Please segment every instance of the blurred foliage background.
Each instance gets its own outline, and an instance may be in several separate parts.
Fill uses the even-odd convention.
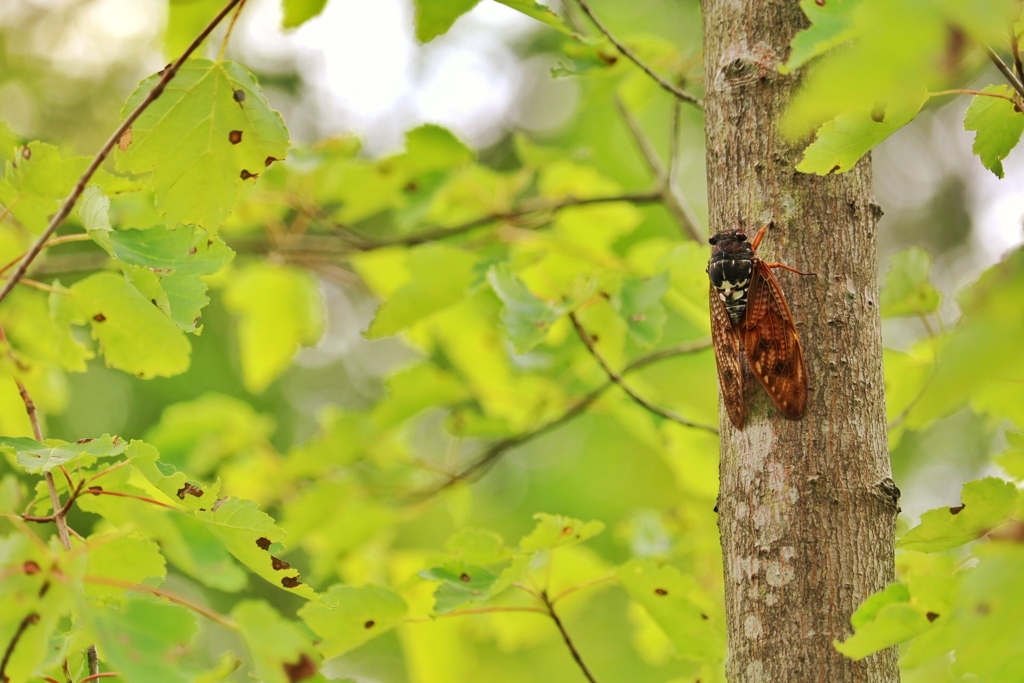
[[[414,6],[408,0],[332,0],[321,15],[296,29],[284,29],[277,0],[248,0],[226,54],[251,70],[288,125],[294,149],[260,176],[218,234],[238,255],[225,270],[206,279],[211,288],[187,372],[142,380],[94,357],[84,373],[46,369],[30,381],[48,436],[69,441],[109,433],[155,445],[164,461],[230,495],[258,501],[289,535],[287,559],[317,591],[336,583],[386,585],[403,595],[416,621],[326,663],[325,676],[363,681],[574,681],[581,677],[552,624],[534,614],[500,613],[427,621],[437,578],[417,578],[470,548],[448,538],[466,528],[492,529],[511,547],[533,529],[538,511],[605,523],[605,533],[537,560],[533,570],[561,589],[598,580],[634,558],[675,566],[710,630],[692,630],[684,617],[664,617],[627,591],[600,582],[561,603],[574,642],[601,679],[638,681],[716,680],[721,667],[720,563],[715,516],[718,446],[715,435],[655,418],[612,389],[576,418],[500,455],[482,477],[421,498],[498,442],[539,429],[607,380],[563,315],[536,334],[535,320],[590,300],[579,316],[613,366],[707,338],[705,246],[681,238],[677,218],[657,202],[614,203],[517,214],[431,246],[364,247],[539,202],[648,192],[659,183],[646,147],[672,168],[673,185],[700,225],[707,225],[702,116],[674,101],[624,59],[608,60],[608,46],[580,45],[499,3],[483,2],[427,45],[415,41]],[[962,124],[968,96],[933,99],[919,116],[874,151],[877,200],[886,212],[878,228],[888,311],[883,308],[893,467],[908,528],[930,507],[958,504],[962,483],[986,474],[1024,475],[1013,440],[1021,419],[1019,260],[1024,204],[1020,155],[1007,157],[1002,181],[976,162]],[[44,139],[67,156],[92,153],[114,128],[128,94],[176,55],[223,4],[216,0],[18,0],[0,5],[0,117],[18,142]],[[699,93],[701,27],[698,2],[592,0],[594,10],[652,64]],[[630,376],[645,396],[701,425],[718,423],[712,352],[707,348],[647,366]],[[172,567],[166,586],[224,613],[238,609],[239,593],[266,601],[289,617],[305,602],[243,573],[229,558],[212,579]],[[48,255],[33,277],[71,285],[109,264],[92,243],[66,245]],[[127,195],[112,197],[113,228],[150,228],[160,222],[151,205]],[[198,672],[240,641],[227,630],[202,622],[203,639],[187,664]],[[0,433],[31,434],[15,387],[0,386]],[[951,76],[951,87],[980,89],[1000,76],[976,58]],[[84,534],[112,523],[76,508],[69,523]],[[560,9],[572,24],[596,36],[573,2]],[[960,680],[933,667],[916,680]],[[0,243],[4,262],[19,254],[22,244]],[[679,658],[681,644],[696,638],[696,651]],[[205,51],[215,57],[221,29]],[[951,363],[933,366],[948,347]]]

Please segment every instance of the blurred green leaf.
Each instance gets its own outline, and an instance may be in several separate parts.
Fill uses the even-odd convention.
[[[532,552],[552,549],[584,542],[601,533],[605,528],[604,523],[596,520],[592,520],[585,523],[578,519],[563,516],[544,513],[537,513],[533,517],[538,522],[533,531],[519,541],[519,548],[525,552]]]
[[[318,648],[324,657],[334,657],[345,653],[389,631],[401,622],[407,611],[406,603],[400,596],[385,588],[370,585],[359,588],[337,585],[322,595],[320,603],[310,602],[299,610],[299,616],[321,639]]]
[[[56,467],[73,463],[84,456],[99,457],[110,457],[121,454],[125,449],[125,441],[116,436],[105,435],[98,438],[83,439],[75,443],[68,443],[57,440],[49,440],[50,444],[41,443],[32,439],[20,437],[0,437],[0,447],[11,448],[16,452],[17,462],[26,472],[34,474],[50,471]]]
[[[327,0],[283,0],[282,4],[283,10],[283,19],[282,24],[284,28],[296,28],[321,13],[327,4]]]
[[[191,679],[177,663],[197,631],[196,617],[183,607],[144,599],[131,599],[120,605],[113,604],[89,610],[89,620],[99,638],[97,647],[101,660],[106,663],[105,669],[116,671],[126,681],[159,681],[169,683],[188,683]]]
[[[1019,493],[1013,483],[992,476],[966,483],[963,488],[961,505],[930,510],[922,515],[921,524],[913,528],[897,542],[897,547],[926,552],[934,552],[956,547],[974,540],[1006,521],[1016,508]]]
[[[937,310],[940,302],[939,294],[930,281],[931,260],[929,254],[925,250],[915,247],[898,252],[891,257],[890,268],[880,294],[881,312],[883,317],[896,317],[932,314]]]
[[[541,343],[545,338],[551,326],[562,314],[561,310],[533,295],[515,274],[507,263],[502,263],[490,268],[488,272],[488,282],[503,303],[502,321],[517,351],[523,354]]]
[[[800,7],[810,23],[809,27],[798,32],[791,41],[789,57],[785,65],[780,68],[780,72],[785,74],[799,68],[808,61],[825,53],[832,49],[857,37],[858,32],[854,19],[854,15],[862,0],[847,0],[840,2],[823,2],[819,0],[801,0]]]
[[[472,270],[476,259],[469,252],[438,244],[421,247],[410,251],[406,263],[408,281],[380,305],[366,333],[369,338],[379,338],[396,334],[414,323],[455,303],[465,297],[472,280]]]
[[[619,311],[626,323],[631,336],[641,347],[650,348],[660,340],[664,326],[667,320],[667,314],[661,300],[669,288],[670,281],[668,271],[654,277],[641,280],[631,279],[624,281],[620,293],[620,304]]]
[[[470,527],[466,527],[457,531],[448,538],[444,545],[445,550],[469,564],[488,565],[508,560],[513,553],[505,544],[501,535],[489,530]]]
[[[200,225],[213,233],[222,224],[232,210],[244,187],[252,183],[273,161],[285,158],[288,148],[288,132],[280,115],[271,109],[256,80],[248,71],[236,63],[193,59],[187,61],[159,98],[140,115],[117,155],[118,169],[133,173],[151,172],[157,206],[171,228],[183,223]],[[142,81],[124,105],[122,116],[134,109],[156,84],[161,75],[155,74]]]
[[[259,393],[265,390],[290,364],[293,357],[301,346],[311,346],[319,341],[324,329],[323,302],[317,282],[307,271],[268,263],[253,263],[235,272],[229,281],[224,293],[224,304],[238,316],[238,333],[243,381],[250,392]]]
[[[715,603],[705,596],[694,578],[683,574],[674,567],[653,562],[633,560],[616,569],[616,578],[632,599],[642,605],[671,641],[678,656],[690,660],[714,662],[721,661],[725,655],[725,626],[718,614],[720,610]]]
[[[864,601],[850,619],[856,633],[843,641],[835,641],[834,645],[839,652],[855,660],[859,660],[883,649],[903,642],[927,630],[930,626],[929,620],[923,612],[910,604],[910,593],[904,584],[894,583]]]
[[[498,2],[518,11],[551,27],[568,36],[574,36],[574,33],[561,17],[548,7],[532,0],[495,0]]]
[[[973,151],[981,160],[983,165],[1001,179],[1004,175],[1002,161],[1017,144],[1024,129],[1024,117],[1012,100],[995,97],[976,95],[964,116],[964,130],[976,132]],[[1008,86],[991,85],[985,88],[980,92],[1012,98],[1015,94],[1012,88]]]
[[[253,669],[259,680],[265,683],[289,683],[308,679],[318,671],[320,664],[308,632],[292,621],[284,619],[267,602],[247,600],[236,605],[232,611],[232,616],[253,662]]]
[[[426,43],[447,32],[459,17],[473,8],[480,0],[415,0],[415,15],[416,39],[422,43]]]
[[[818,130],[814,141],[806,149],[797,169],[802,172],[823,175],[851,170],[864,154],[914,118],[927,100],[927,91],[921,90],[915,94],[909,93],[902,98],[889,103],[876,104],[873,108],[842,112],[834,119],[827,122]]]
[[[113,536],[93,535],[88,538],[88,576],[121,584],[121,586],[111,585],[98,580],[86,582],[85,591],[89,597],[115,597],[125,596],[133,585],[144,584],[154,587],[162,583],[166,575],[165,561],[159,547],[154,541],[137,535],[129,536]]]

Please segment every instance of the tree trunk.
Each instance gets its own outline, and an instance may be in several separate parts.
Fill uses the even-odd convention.
[[[777,125],[799,79],[778,74],[793,34],[806,23],[796,0],[703,0],[707,162],[711,232],[742,226],[751,232],[774,220],[760,251],[761,257],[817,274],[817,278],[777,271],[802,339],[811,381],[807,414],[799,421],[784,420],[759,386],[748,394],[749,415],[743,431],[736,430],[722,411],[720,515],[728,625],[727,676],[732,683],[887,682],[899,680],[894,648],[855,663],[836,652],[831,643],[852,633],[848,620],[861,601],[893,580],[894,529],[898,498],[888,459],[877,279],[876,224],[880,209],[873,201],[870,159],[865,159],[848,173],[824,177],[795,172],[803,144],[790,144],[780,137]]]

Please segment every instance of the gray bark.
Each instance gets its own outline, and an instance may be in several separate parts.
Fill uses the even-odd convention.
[[[780,137],[777,124],[798,82],[798,76],[778,74],[793,34],[806,24],[796,0],[703,0],[707,162],[711,231],[743,226],[751,233],[773,220],[759,256],[817,274],[817,278],[777,271],[801,335],[810,379],[808,410],[802,421],[783,420],[760,387],[748,393],[749,416],[744,430],[736,430],[722,411],[719,523],[723,546],[728,635],[727,676],[732,683],[898,682],[895,648],[855,663],[836,652],[831,643],[852,633],[848,620],[860,602],[893,579],[894,528],[899,494],[892,482],[887,445],[877,273],[876,225],[880,210],[873,200],[869,158],[848,173],[824,177],[795,172],[805,142],[793,144]]]

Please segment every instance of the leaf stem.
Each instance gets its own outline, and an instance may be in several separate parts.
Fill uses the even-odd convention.
[[[61,244],[80,241],[90,241],[92,238],[86,233],[76,233],[74,234],[64,235],[46,241],[42,248],[47,248]],[[0,273],[6,272],[10,268],[16,265],[25,258],[26,254],[25,252],[0,268]]]
[[[672,182],[672,167],[675,163],[670,152],[670,167],[666,169],[647,134],[640,123],[620,98],[615,96],[613,100],[655,181],[661,189],[660,198],[679,225],[684,235],[699,243],[704,243],[706,235],[688,202],[675,188]],[[678,129],[674,123],[673,130],[673,147],[677,144]]]
[[[67,217],[84,191],[87,184],[120,139],[136,120],[161,94],[188,58],[223,19],[241,0],[229,0],[229,2],[200,33],[173,64],[165,68],[159,81],[110,136],[97,153],[92,161],[77,181],[74,187],[58,211],[51,219],[46,229],[30,247],[12,275],[0,291],[0,302],[3,302],[21,279],[56,230]]]
[[[977,96],[982,96],[1003,99],[1013,104],[1015,104],[1014,98],[998,93],[988,93],[980,91],[965,89],[950,89],[932,92],[927,93],[929,98],[933,97],[957,94],[967,94]]]
[[[108,491],[100,489],[87,488],[81,492],[82,495],[86,494],[95,495],[106,495],[134,499],[149,503],[155,505],[174,510],[179,510],[176,506],[151,498],[143,496],[121,492],[113,491]]]
[[[216,62],[220,62],[223,60],[230,37],[236,22],[245,4],[246,0],[241,0],[238,5],[227,28],[218,53]]]
[[[121,588],[130,591],[136,591],[162,598],[191,610],[232,631],[237,631],[237,627],[230,618],[201,605],[195,603],[182,596],[145,585],[122,581],[113,578],[93,575],[87,575],[82,579],[86,583]]]
[[[484,614],[494,613],[521,612],[535,613],[543,615],[547,614],[546,610],[539,607],[519,606],[493,606],[495,607],[475,608],[455,611],[423,617],[412,617],[405,619],[406,623],[421,623],[433,621],[440,618],[444,618]]]
[[[703,109],[703,101],[687,92],[675,86],[655,72],[651,67],[644,62],[627,46],[617,39],[597,17],[586,0],[576,0],[579,6],[599,30],[616,48],[621,54],[631,61],[649,76],[663,89],[672,94],[678,99]]]
[[[1013,72],[990,46],[983,46],[988,57],[1004,76],[1009,83],[1020,96],[1024,98],[1024,82],[1019,78]]]
[[[572,586],[563,590],[550,600],[551,605],[553,605],[562,599],[580,590],[611,581],[615,579],[614,574],[608,574],[603,576]]]
[[[618,385],[635,403],[655,414],[684,426],[703,430],[717,434],[719,429],[710,426],[696,423],[686,419],[672,411],[657,406],[641,396],[626,382],[622,375],[613,369],[599,352],[593,339],[583,328],[574,312],[569,312],[569,318],[575,330],[591,355],[603,369],[611,381]]]
[[[556,612],[552,601],[548,599],[546,592],[541,592],[541,598],[549,615],[560,633],[573,658],[576,662],[584,675],[590,683],[598,683],[586,665],[577,649],[573,643],[564,625]]]

